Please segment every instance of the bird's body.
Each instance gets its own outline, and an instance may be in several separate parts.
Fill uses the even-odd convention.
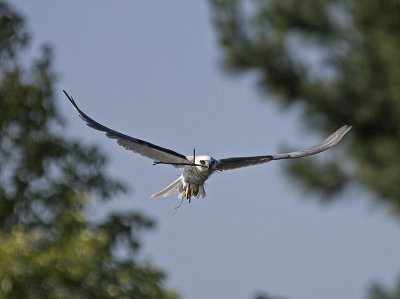
[[[185,183],[195,184],[194,185],[203,183],[209,178],[213,171],[212,166],[209,161],[215,161],[214,159],[208,156],[196,156],[193,161],[194,156],[187,156],[188,160],[198,166],[185,165],[183,175]]]
[[[191,197],[202,198],[206,196],[204,185],[205,181],[212,175],[213,172],[214,171],[205,166],[200,166],[196,165],[186,165],[184,166],[182,175],[174,182],[163,190],[157,193],[152,195],[152,197],[165,196],[163,197],[169,196],[177,192],[179,193],[179,198],[186,198],[190,200]],[[194,164],[200,163],[200,161],[205,161],[196,158]],[[188,161],[194,161],[192,159]]]
[[[205,191],[204,186],[205,181],[212,175],[213,171],[213,166],[216,161],[212,157],[206,156],[199,156],[195,157],[191,156],[187,156],[188,160],[192,162],[197,166],[186,165],[183,172],[182,176],[183,192],[180,192],[179,197],[185,197],[189,199],[192,196],[202,198],[206,195]]]
[[[222,159],[218,159],[208,156],[198,156],[194,154],[191,156],[186,156],[143,140],[131,137],[106,127],[95,121],[80,110],[73,99],[64,91],[65,94],[81,118],[91,127],[97,130],[105,132],[107,137],[117,140],[117,143],[127,149],[154,160],[154,164],[170,164],[179,169],[183,169],[183,173],[177,180],[161,191],[151,196],[156,197],[161,196],[166,197],[178,192],[180,198],[186,198],[190,201],[191,197],[202,198],[206,196],[204,185],[205,181],[215,172],[230,170],[263,164],[273,160],[301,158],[307,156],[316,154],[326,150],[337,144],[342,138],[351,128],[350,126],[343,126],[336,131],[319,144],[303,150],[294,152],[274,155],[255,156],[247,157],[237,157]]]

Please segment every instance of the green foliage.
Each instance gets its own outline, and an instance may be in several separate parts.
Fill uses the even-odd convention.
[[[299,182],[309,190],[317,190],[322,187],[326,196],[321,200],[325,201],[332,200],[336,197],[330,196],[331,195],[337,194],[338,190],[342,189],[349,179],[346,175],[342,173],[338,163],[335,161],[330,161],[326,163],[321,163],[315,160],[302,159],[295,163],[291,163],[288,167],[292,174],[297,177]]]
[[[224,67],[233,74],[252,71],[259,75],[259,85],[269,99],[277,101],[283,108],[295,104],[301,107],[306,121],[309,126],[327,134],[344,124],[352,125],[353,129],[340,145],[343,150],[347,144],[347,149],[329,160],[303,159],[288,163],[287,171],[307,189],[321,193],[323,200],[331,200],[350,183],[361,185],[374,194],[377,201],[390,207],[396,216],[400,217],[400,35],[400,2],[396,0],[309,0],[305,1],[289,0],[210,0],[213,9],[215,25],[223,52]],[[399,283],[393,292],[376,285],[370,288],[369,299],[400,298]]]
[[[309,163],[295,160],[288,168],[291,174],[313,190],[329,196],[344,189],[347,181],[362,185],[374,193],[379,202],[385,203],[395,211],[400,212],[400,54],[400,5],[398,0],[344,0],[340,1],[326,0],[297,1],[293,0],[211,0],[215,24],[223,51],[224,65],[229,71],[236,72],[252,71],[258,73],[260,88],[268,94],[268,99],[275,100],[285,108],[295,103],[303,109],[306,123],[326,135],[343,124],[353,125],[353,129],[341,145],[342,149],[347,144],[347,152],[342,152],[340,156],[327,162]],[[317,177],[324,170],[328,172],[333,171],[334,182],[329,184]]]
[[[63,225],[59,231],[51,236],[42,233],[36,230],[29,230],[15,225],[10,233],[2,234],[0,238],[0,253],[2,257],[0,261],[0,294],[12,298],[155,298],[177,298],[174,294],[163,290],[160,286],[160,281],[165,277],[162,273],[145,263],[137,263],[129,259],[118,259],[112,255],[112,245],[116,244],[114,239],[120,237],[118,230],[109,230],[102,228],[92,228],[86,221],[83,215],[71,214],[65,212],[60,221]],[[134,223],[138,220],[129,219]]]
[[[400,279],[398,279],[396,286],[391,290],[385,288],[377,284],[373,284],[370,288],[368,294],[368,299],[396,299],[400,298]]]
[[[2,0],[0,4],[0,234],[0,298],[177,298],[176,294],[163,288],[164,274],[147,263],[136,259],[140,246],[139,237],[141,230],[152,228],[154,222],[135,212],[113,214],[97,223],[88,222],[83,211],[92,196],[105,201],[124,189],[124,185],[105,175],[105,157],[93,146],[82,145],[79,141],[67,137],[62,133],[63,123],[54,103],[54,83],[56,78],[52,68],[52,55],[50,47],[44,46],[39,57],[28,66],[20,64],[20,55],[28,45],[29,37],[22,18]]]

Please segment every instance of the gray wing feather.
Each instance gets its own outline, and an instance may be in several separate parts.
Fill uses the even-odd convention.
[[[73,99],[63,89],[63,91],[77,112],[81,119],[85,121],[88,126],[94,129],[105,132],[107,137],[112,139],[116,139],[117,143],[127,149],[154,160],[155,161],[161,161],[167,163],[190,163],[187,158],[183,155],[168,149],[161,147],[140,139],[134,138],[111,129],[102,125],[91,118],[80,110]],[[175,166],[179,168],[182,166]]]
[[[316,154],[324,151],[336,145],[351,128],[351,126],[344,126],[340,128],[319,144],[303,150],[293,152],[274,155],[257,156],[247,157],[239,157],[223,159],[219,160],[215,170],[220,171],[231,170],[246,167],[253,166],[266,163],[272,160],[301,158],[303,157]]]
[[[274,155],[272,157],[273,160],[286,159],[290,159],[299,158],[307,156],[316,154],[324,151],[336,145],[351,128],[351,126],[347,126],[345,125],[340,128],[328,137],[322,142],[319,144],[303,150],[289,153],[286,153]]]
[[[220,159],[218,165],[217,163],[216,170],[219,171],[223,171],[237,169],[245,167],[254,166],[266,163],[272,160],[272,156],[270,155],[265,155],[267,156],[263,156],[241,157],[237,157],[222,159]]]

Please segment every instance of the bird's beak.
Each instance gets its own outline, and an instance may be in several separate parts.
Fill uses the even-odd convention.
[[[201,163],[201,165],[204,169],[205,168],[209,169],[210,165],[209,162],[203,161],[205,162]]]

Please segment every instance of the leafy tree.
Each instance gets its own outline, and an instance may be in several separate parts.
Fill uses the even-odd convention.
[[[347,152],[326,162],[301,160],[289,164],[289,173],[310,190],[320,192],[327,201],[350,184],[362,185],[374,194],[376,199],[399,214],[400,210],[400,103],[400,6],[399,0],[340,0],[310,0],[306,1],[286,0],[211,0],[216,28],[223,51],[223,63],[229,71],[237,73],[252,71],[258,74],[260,88],[268,94],[268,100],[279,102],[284,108],[296,104],[302,108],[305,121],[310,127],[325,134],[344,124],[354,125],[351,134],[346,136]]]
[[[88,222],[84,210],[93,195],[105,201],[125,189],[122,184],[106,176],[104,169],[106,158],[94,147],[81,144],[78,140],[68,139],[59,132],[64,125],[54,103],[54,84],[56,77],[52,69],[52,54],[50,46],[44,46],[40,56],[28,65],[20,62],[21,53],[29,46],[29,36],[22,17],[2,0],[0,6],[0,298],[177,298],[176,294],[163,287],[164,274],[146,262],[137,260],[137,254],[140,247],[139,237],[141,230],[153,228],[154,222],[137,213],[129,212],[112,214],[98,223]],[[116,254],[117,249],[122,248],[125,254]]]
[[[288,0],[210,0],[213,11],[214,22],[223,54],[223,64],[227,71],[234,73],[254,72],[258,75],[259,88],[267,94],[266,99],[277,102],[284,108],[294,106],[301,107],[305,122],[313,129],[326,134],[344,124],[353,125],[353,129],[341,145],[342,150],[347,144],[347,149],[326,162],[317,159],[288,162],[288,172],[308,190],[320,193],[322,200],[327,201],[338,198],[337,194],[344,191],[349,184],[362,186],[373,194],[376,202],[389,208],[396,217],[400,217],[400,34],[400,0],[310,0],[306,1]],[[393,293],[377,285],[370,288],[369,298],[399,298],[400,280]]]
[[[395,299],[400,298],[400,280],[399,278],[397,284],[393,290],[389,290],[383,287],[376,284],[374,284],[370,287],[369,292],[369,299]]]

